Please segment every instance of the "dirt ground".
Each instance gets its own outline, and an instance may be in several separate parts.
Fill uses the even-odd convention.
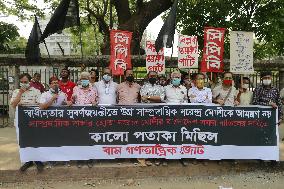
[[[167,178],[155,178],[139,179],[117,180],[97,180],[63,181],[48,182],[46,181],[35,181],[31,183],[0,183],[0,189],[9,189],[13,188],[18,189],[81,189],[190,189],[250,189],[284,189],[284,173],[271,173],[255,172],[244,174],[228,175],[213,177],[215,176],[191,177],[181,177],[177,178],[173,177]]]

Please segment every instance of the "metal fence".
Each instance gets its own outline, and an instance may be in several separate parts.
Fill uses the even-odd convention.
[[[9,119],[8,115],[9,109],[9,100],[11,97],[9,94],[9,83],[8,66],[0,66],[0,123],[0,127],[7,126]],[[49,87],[48,81],[51,76],[60,76],[60,72],[59,68],[49,67],[41,68],[35,66],[31,67],[20,67],[20,73],[29,73],[32,77],[36,73],[41,73],[41,80],[47,90]],[[146,69],[141,67],[134,67],[134,75],[137,82],[141,84],[147,74]],[[250,78],[251,82],[250,90],[252,90],[260,84],[260,71],[259,71],[247,76]],[[70,78],[73,82],[77,82],[80,76],[81,70],[79,67],[70,67],[69,69],[71,73]],[[273,72],[272,82],[273,86],[279,88],[279,71]],[[89,71],[92,69],[98,69],[99,73],[99,79],[101,79],[102,73],[103,68],[87,67],[84,71]],[[166,75],[169,76],[172,71],[177,68],[166,68]],[[123,81],[124,77],[118,77],[114,80],[119,83]],[[240,79],[240,75],[235,75],[234,78],[236,84],[239,82],[236,82]],[[208,74],[207,80],[211,79],[213,77],[217,77],[221,75],[219,74],[213,76]],[[191,73],[197,73],[199,70],[192,70]],[[11,95],[11,90],[10,93]]]
[[[9,119],[8,115],[9,109],[9,91],[8,74],[8,68],[4,67],[0,67],[0,127],[3,127],[7,126]]]

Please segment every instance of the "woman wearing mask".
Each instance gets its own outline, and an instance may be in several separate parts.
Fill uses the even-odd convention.
[[[225,72],[223,75],[222,85],[220,85],[214,88],[212,92],[213,98],[213,102],[220,105],[228,105],[232,106],[235,105],[236,93],[236,88],[234,87],[233,74],[230,72]]]
[[[240,87],[238,91],[237,92],[235,104],[238,105],[250,105],[252,102],[253,92],[249,90],[250,81],[248,77],[243,77],[243,82],[241,85],[241,79],[240,82]]]
[[[36,105],[39,103],[41,94],[39,90],[35,88],[30,86],[31,77],[28,73],[24,73],[19,76],[20,82],[20,89],[18,89],[14,90],[12,96],[11,101],[10,101],[13,108],[15,108],[19,105],[23,105],[30,106]],[[21,166],[20,171],[22,172],[26,171],[29,167],[31,167],[35,164],[39,172],[43,171],[44,166],[42,162],[36,161],[35,162],[29,161],[31,162],[27,162]]]

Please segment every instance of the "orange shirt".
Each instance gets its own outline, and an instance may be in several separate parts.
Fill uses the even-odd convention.
[[[122,83],[118,85],[117,90],[118,100],[118,104],[123,105],[129,105],[134,104],[138,102],[138,98],[140,89],[140,85],[136,83],[132,83],[130,86],[127,82],[122,82]]]

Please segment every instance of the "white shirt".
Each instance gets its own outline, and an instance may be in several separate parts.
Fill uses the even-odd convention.
[[[240,105],[250,105],[252,102],[253,96],[253,92],[248,90],[246,90],[246,92],[241,93],[240,98]],[[237,91],[236,96],[238,95],[239,91]]]
[[[116,96],[117,88],[118,84],[116,82],[110,81],[109,83],[105,83],[102,79],[101,81],[95,83],[95,86],[94,86],[98,94],[98,103],[101,104],[116,104]]]
[[[230,90],[231,89],[225,90],[224,91],[223,85],[219,85],[214,88],[212,92],[213,98],[216,98],[218,101],[218,99],[225,100],[225,99],[227,95]],[[225,102],[225,105],[230,105],[230,106],[234,105],[234,101],[236,96],[236,89],[233,85],[232,88],[232,89],[230,94]]]
[[[58,96],[58,98],[57,99],[53,101],[52,106],[59,106],[63,105],[64,101],[66,104],[67,100],[67,95],[61,91],[59,91]],[[53,95],[53,94],[50,90],[48,91],[47,91],[43,93],[42,94],[40,98],[40,104],[42,104],[46,103],[50,101]]]
[[[284,99],[284,87],[280,92],[280,98],[283,99]]]
[[[183,103],[187,102],[187,91],[186,87],[185,87],[181,85],[177,87],[175,87],[171,84],[164,87],[165,91],[165,99],[166,103]]]
[[[37,105],[39,102],[41,94],[39,90],[33,87],[30,87],[28,90],[23,93],[22,93],[20,101],[18,105]],[[13,91],[12,97],[10,101],[11,104],[16,98],[20,90],[21,89],[17,89]]]
[[[197,87],[193,87],[188,90],[188,96],[190,100],[191,103],[212,103],[212,93],[210,88],[204,87],[200,91]]]

